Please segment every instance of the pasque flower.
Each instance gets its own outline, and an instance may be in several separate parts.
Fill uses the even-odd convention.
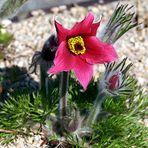
[[[107,44],[102,42],[96,37],[96,33],[98,28],[101,22],[93,23],[94,19],[93,13],[89,13],[84,19],[84,20],[75,24],[72,28],[73,29],[68,29],[64,28],[61,24],[56,21],[55,20],[55,25],[57,33],[58,40],[59,46],[56,52],[56,55],[54,61],[54,66],[49,69],[48,73],[56,74],[62,71],[68,71],[73,70],[77,78],[83,87],[85,89],[86,89],[88,84],[92,77],[93,73],[93,64],[100,64],[107,63],[113,61],[117,58],[117,54],[115,50],[111,44]]]

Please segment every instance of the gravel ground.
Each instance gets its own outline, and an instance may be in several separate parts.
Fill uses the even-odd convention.
[[[12,23],[9,21],[3,21],[8,31],[14,34],[15,39],[8,48],[8,53],[6,56],[6,61],[0,63],[0,67],[9,66],[15,64],[19,66],[23,66],[28,67],[29,63],[31,62],[31,58],[34,52],[41,49],[45,41],[49,36],[50,34],[55,32],[55,27],[54,29],[53,22],[54,18],[58,19],[61,22],[67,27],[71,26],[73,24],[77,21],[83,19],[86,14],[91,10],[98,18],[101,14],[103,17],[103,23],[107,20],[112,13],[117,3],[118,2],[114,2],[106,5],[100,5],[96,4],[86,7],[76,6],[69,8],[65,6],[55,7],[51,9],[48,13],[41,10],[35,11],[32,12],[33,17],[30,18],[17,23]],[[134,64],[130,73],[135,76],[138,80],[139,84],[143,86],[145,90],[148,90],[147,85],[148,87],[148,54],[147,50],[148,46],[148,1],[143,1],[139,6],[135,4],[135,9],[138,13],[139,18],[139,22],[143,23],[137,28],[131,30],[118,41],[115,44],[115,46],[119,55],[119,59],[122,59],[124,57],[128,57],[130,61]],[[36,144],[36,140],[41,142],[39,136],[34,136],[33,140],[31,141],[31,145],[26,146],[24,141],[24,146],[17,144],[19,145],[12,144],[15,146],[10,146],[11,148],[15,147],[20,148],[36,148],[41,146]],[[135,3],[134,0],[129,3]],[[22,140],[18,140],[17,143]]]

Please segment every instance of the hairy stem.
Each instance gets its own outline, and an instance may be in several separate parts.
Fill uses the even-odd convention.
[[[41,64],[40,67],[40,87],[41,93],[42,91],[45,95],[46,97],[48,93],[46,90],[49,90],[45,87],[48,87],[47,82],[46,82],[48,77],[47,72],[47,71],[49,68],[49,64]]]
[[[46,63],[42,63],[40,66],[40,91],[42,95],[42,103],[45,110],[46,108],[47,107],[49,102],[46,100],[48,99],[47,96],[48,98],[49,85],[50,80],[49,79],[47,72],[49,68],[50,68],[52,64],[49,62],[48,64]]]
[[[94,124],[97,119],[97,118],[101,111],[101,107],[106,95],[104,91],[103,90],[100,94],[99,92],[94,103],[94,105],[86,121],[86,126],[88,126],[88,127],[92,124]]]
[[[67,72],[62,72],[61,75],[60,88],[59,92],[60,98],[59,107],[60,115],[61,119],[67,115],[67,100],[68,92],[69,78],[69,73]]]

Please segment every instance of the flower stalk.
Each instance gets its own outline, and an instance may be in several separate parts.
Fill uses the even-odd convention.
[[[47,65],[47,63],[42,63],[40,66],[40,90],[45,97],[49,96],[48,95],[48,92],[49,88],[48,90],[49,85],[48,87],[49,80],[47,72],[49,68],[50,66],[51,68],[51,64],[50,61]]]
[[[35,73],[36,75],[37,71],[37,66],[41,67],[40,68],[40,92],[41,92],[43,97],[42,102],[44,107],[48,106],[47,105],[47,99],[49,91],[49,85],[50,81],[47,73],[48,69],[53,65],[53,61],[55,57],[55,53],[58,46],[57,39],[57,38],[54,34],[50,36],[45,42],[41,51],[36,51],[33,57],[32,56],[32,61],[30,66],[29,69],[31,72],[29,73]]]
[[[60,99],[59,102],[59,110],[60,118],[63,119],[67,114],[67,101],[68,93],[69,79],[69,72],[62,72],[61,75],[60,85],[59,92]]]
[[[94,103],[94,105],[86,121],[86,126],[88,127],[93,124],[94,124],[97,119],[97,118],[101,111],[101,107],[103,102],[104,102],[106,94],[104,90],[100,91],[102,92],[99,92]]]

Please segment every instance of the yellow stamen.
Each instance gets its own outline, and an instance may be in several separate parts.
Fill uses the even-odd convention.
[[[82,54],[84,54],[86,50],[85,46],[84,45],[84,41],[82,37],[80,36],[75,36],[77,37],[73,37],[69,39],[68,40],[68,44],[70,51],[77,55]]]

